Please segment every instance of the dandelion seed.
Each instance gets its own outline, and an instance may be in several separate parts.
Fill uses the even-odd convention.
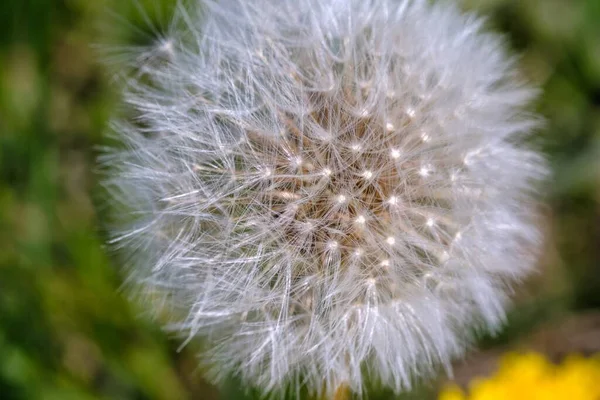
[[[354,152],[360,152],[360,151],[362,148],[363,147],[359,145],[361,144],[352,144],[351,146],[351,150]]]
[[[429,142],[431,138],[430,137],[426,132],[422,132],[421,135],[421,140],[424,142]]]
[[[373,176],[373,172],[369,170],[366,170],[362,172],[361,176],[368,180],[370,180]]]
[[[391,150],[390,154],[393,159],[397,159],[400,158],[401,154],[400,150],[394,148],[394,149]]]
[[[422,167],[421,167],[419,171],[419,174],[423,177],[427,177],[431,174],[433,169],[431,166],[432,165],[426,165]]]

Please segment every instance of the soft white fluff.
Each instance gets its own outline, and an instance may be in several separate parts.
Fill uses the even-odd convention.
[[[113,243],[126,249],[133,279],[150,294],[149,310],[168,310],[175,328],[190,337],[205,337],[207,352],[203,356],[218,379],[231,372],[267,391],[304,383],[310,392],[331,394],[343,383],[360,393],[367,375],[398,392],[409,388],[412,379],[445,365],[468,345],[473,326],[494,330],[502,323],[511,283],[530,273],[540,242],[532,185],[545,173],[540,156],[522,144],[522,136],[536,126],[536,119],[524,111],[534,92],[520,81],[498,37],[481,32],[482,20],[461,13],[454,6],[418,0],[197,0],[180,7],[168,35],[130,57],[136,67],[125,83],[125,101],[133,117],[115,124],[115,133],[124,146],[110,150],[102,160],[109,173],[106,183],[119,212]]]

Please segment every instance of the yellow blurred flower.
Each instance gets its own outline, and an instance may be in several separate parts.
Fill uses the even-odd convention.
[[[600,400],[600,355],[586,359],[577,355],[569,356],[561,365],[554,365],[541,354],[534,353],[516,354],[510,353],[503,358],[496,374],[488,378],[473,380],[469,386],[469,392],[465,393],[462,389],[455,385],[448,386],[440,393],[439,400],[543,400]]]

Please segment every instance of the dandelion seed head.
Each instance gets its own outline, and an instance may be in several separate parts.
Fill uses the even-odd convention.
[[[524,111],[535,92],[521,82],[498,37],[481,32],[481,21],[451,5],[420,0],[204,0],[180,6],[174,37],[162,44],[169,57],[126,80],[124,99],[133,117],[114,123],[114,133],[125,146],[110,151],[101,159],[108,176],[105,183],[120,213],[112,244],[125,250],[133,279],[157,300],[149,306],[159,310],[166,298],[174,320],[170,327],[190,337],[203,337],[208,345],[203,357],[217,381],[232,373],[268,392],[301,382],[313,393],[331,395],[343,384],[360,393],[364,388],[365,372],[397,392],[409,389],[413,378],[430,374],[464,351],[472,340],[464,327],[476,325],[493,330],[502,323],[511,283],[527,275],[535,261],[540,242],[534,187],[544,175],[544,160],[520,140],[536,126],[536,119]]]

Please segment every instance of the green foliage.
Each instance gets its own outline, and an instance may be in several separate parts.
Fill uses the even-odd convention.
[[[115,37],[139,43],[152,37],[160,25],[148,23],[137,7],[146,9],[152,20],[168,21],[169,1],[141,0],[3,0],[0,5],[0,399],[178,399],[257,398],[232,383],[219,391],[203,381],[193,347],[177,352],[178,341],[166,336],[155,323],[133,306],[121,288],[124,282],[115,259],[103,247],[102,219],[104,203],[97,199],[98,187],[94,169],[95,159],[109,115],[115,108],[116,95],[110,85],[110,71],[99,62],[103,56],[94,44],[110,44]],[[510,319],[508,329],[496,339],[486,338],[487,347],[512,341],[526,335],[533,325],[569,312],[600,307],[600,82],[600,0],[464,0],[465,7],[490,15],[489,25],[508,34],[511,45],[522,52],[521,62],[528,78],[542,85],[544,92],[537,106],[547,122],[535,139],[549,156],[553,175],[548,185],[548,246],[539,271]],[[388,393],[373,398],[391,398]]]

